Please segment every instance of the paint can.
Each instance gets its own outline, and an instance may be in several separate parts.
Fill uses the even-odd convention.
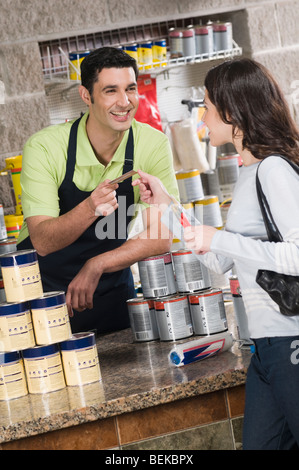
[[[79,386],[99,381],[101,380],[101,374],[95,338],[95,334],[91,332],[86,332],[82,333],[75,333],[70,339],[60,343],[62,359],[66,382],[67,386]]]
[[[223,222],[220,208],[219,199],[217,195],[206,195],[201,199],[194,202],[194,212],[195,218],[201,222],[202,224],[212,226],[217,228],[221,228],[223,226]]]
[[[86,50],[87,51],[75,51],[69,52],[69,62],[70,60],[69,69],[69,77],[71,80],[75,80],[77,81],[81,80],[80,69],[81,64],[84,59],[87,55],[89,55],[90,51]]]
[[[200,26],[196,26],[195,29],[195,37],[196,55],[203,55],[207,56],[213,53],[214,48],[213,41],[213,26],[211,25],[204,25]]]
[[[72,335],[68,311],[64,292],[47,292],[49,293],[44,293],[42,297],[32,300],[30,303],[31,312],[35,335],[37,345],[46,345],[60,342],[70,338]]]
[[[144,298],[154,298],[172,295],[176,293],[176,286],[171,255],[170,253],[166,253],[166,254],[154,256],[140,261],[138,263],[139,275],[143,292]]]
[[[4,211],[3,206],[4,205],[0,204],[0,240],[3,240],[7,238],[7,231],[4,218]]]
[[[196,52],[195,45],[195,36],[194,29],[190,27],[191,28],[183,29],[182,32],[183,54],[183,56],[188,58],[187,61],[191,61],[194,57]]]
[[[20,178],[22,167],[22,155],[16,155],[18,156],[8,157],[5,160],[7,168],[9,168],[11,175],[16,202],[16,215],[18,216],[23,214],[21,202],[21,187]]]
[[[189,337],[193,335],[193,330],[190,313],[187,296],[171,296],[170,298],[164,299],[158,299],[154,301],[155,306],[156,318],[158,327],[159,335],[161,341],[173,341]]]
[[[238,154],[233,154],[229,155],[222,155],[217,158],[217,169],[220,191],[222,195],[222,199],[223,201],[229,198],[232,198],[234,187],[236,183],[239,176],[239,158],[240,158]]]
[[[2,271],[2,274],[7,302],[21,302],[31,300],[42,296],[43,292],[40,272],[36,250],[24,250],[8,253],[0,256],[0,263]]]
[[[189,293],[201,290],[211,288],[211,282],[210,278],[209,271],[190,250],[177,250],[179,251],[172,252],[173,262],[176,280],[179,293]]]
[[[176,178],[180,195],[180,199],[182,203],[187,203],[192,201],[201,199],[204,196],[202,184],[199,170],[193,169],[194,170],[179,171],[175,173]]]
[[[8,237],[13,237],[17,239],[19,235],[23,222],[23,215],[5,215],[4,218]]]
[[[65,382],[59,346],[56,344],[53,345],[39,346],[23,351],[23,357],[29,393],[35,394],[48,393],[62,389],[65,387]]]
[[[230,22],[218,22],[213,24],[213,32],[214,50],[215,52],[222,51],[230,50],[233,48],[232,31],[232,23]]]
[[[151,69],[153,65],[153,64],[152,41],[146,41],[139,44],[138,45],[138,63],[141,69]]]
[[[132,44],[128,44],[123,46],[123,51],[127,53],[129,56],[133,57],[136,61],[137,63],[138,59],[137,44],[138,43],[134,43]]]
[[[17,303],[8,303],[4,302],[0,304],[0,352],[8,352],[27,349],[35,346],[35,341],[32,320],[29,304],[27,302]]]
[[[152,51],[153,55],[153,59],[154,67],[162,67],[167,65],[166,59],[167,59],[166,39],[161,39],[153,42],[153,47]]]
[[[183,56],[183,52],[182,31],[178,29],[172,28],[169,31],[169,41],[170,57],[171,59],[175,59],[179,58]]]
[[[3,240],[0,240],[0,255],[5,254],[12,252],[15,252],[17,248],[17,239],[14,237],[10,237]]]
[[[13,399],[22,397],[28,394],[28,392],[25,375],[23,361],[21,357],[20,352],[16,351],[15,352],[5,353],[0,353],[0,401]]]
[[[159,335],[158,330],[155,311],[154,300],[149,299],[145,299],[141,297],[131,299],[127,300],[127,303],[129,314],[131,328],[136,342],[150,341],[154,340],[159,339]]]
[[[222,332],[228,329],[225,309],[222,290],[220,289],[210,289],[204,292],[196,294],[192,294],[188,296],[193,327],[195,335],[208,335]]]
[[[253,343],[250,337],[248,326],[248,321],[243,300],[242,298],[240,286],[239,281],[237,276],[234,275],[229,278],[230,284],[230,289],[232,294],[233,300],[234,311],[235,315],[236,323],[239,339],[245,344],[251,344]]]

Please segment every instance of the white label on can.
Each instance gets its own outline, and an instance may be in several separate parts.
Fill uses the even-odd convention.
[[[95,382],[101,380],[101,374],[98,355],[96,345],[89,347],[76,350],[62,350],[62,358],[67,386],[77,386]]]
[[[188,304],[187,299],[170,302],[164,302],[164,311],[157,310],[157,321],[160,334],[160,338],[163,340],[173,340],[182,338],[193,335],[193,331],[190,313]]]
[[[32,317],[37,345],[45,345],[61,342],[70,338],[72,334],[70,324],[69,317],[66,304],[64,304],[59,306],[41,309],[32,309]]]
[[[0,316],[0,351],[7,352],[27,349],[35,346],[35,340],[33,331],[33,327],[30,310],[23,312],[9,315],[5,316]]]
[[[43,294],[39,266],[38,262],[36,262],[23,265],[24,266],[10,266],[2,267],[2,273],[7,302],[14,302],[30,300],[41,297]]]
[[[206,297],[202,297],[198,298],[198,303],[190,303],[190,307],[191,313],[195,334],[210,334],[217,333],[226,329],[227,329],[227,322],[223,298],[219,299],[219,295],[210,295]]]
[[[169,254],[170,262],[167,264],[165,264],[164,258],[145,261],[140,262],[139,265],[140,278],[143,290],[144,296],[147,297],[159,297],[175,293],[176,289],[174,278],[173,269],[170,255]]]
[[[65,387],[65,383],[60,353],[58,351],[57,353],[43,357],[28,358],[24,359],[25,368],[29,392],[32,393],[46,393],[58,390]]]
[[[154,308],[150,309],[149,308],[148,304],[140,303],[141,304],[131,304],[129,307],[129,315],[132,329],[134,333],[136,341],[144,341],[156,339],[158,338],[158,331],[156,323],[155,312]]]
[[[28,392],[26,382],[22,358],[18,360],[7,364],[0,365],[0,400],[7,400],[21,397],[27,395]]]

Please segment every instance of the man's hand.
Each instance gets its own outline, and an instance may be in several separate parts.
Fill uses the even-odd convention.
[[[116,197],[116,189],[118,188],[118,184],[109,184],[109,180],[105,180],[104,182],[99,184],[91,194],[88,199],[91,210],[93,215],[98,216],[106,216],[110,214],[115,211],[118,207],[118,203]]]
[[[70,316],[73,316],[72,309],[76,310],[80,312],[87,308],[89,309],[93,308],[93,296],[98,284],[103,271],[101,268],[99,257],[92,258],[87,261],[76,276],[70,283],[66,295],[66,302]]]

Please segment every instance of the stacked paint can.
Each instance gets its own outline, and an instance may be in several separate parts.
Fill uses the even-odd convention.
[[[196,169],[191,170],[183,170],[176,172],[176,177],[178,185],[180,197],[180,200],[185,210],[186,210],[201,223],[206,225],[210,225],[217,228],[222,228],[223,224],[218,196],[215,194],[204,194],[204,191],[200,172]]]
[[[174,252],[148,258],[138,263],[141,284],[143,292],[143,297],[138,297],[127,301],[132,331],[134,336],[134,340],[138,342],[155,340],[168,341],[175,341],[195,335],[207,335],[227,331],[227,324],[223,297],[221,289],[211,289],[211,282],[208,270],[190,250],[179,250]]]
[[[230,287],[233,300],[237,328],[239,339],[244,345],[248,345],[253,344],[249,334],[247,317],[244,304],[242,297],[238,276],[234,275],[229,278],[230,282]]]
[[[94,333],[90,332],[72,335],[67,306],[64,292],[51,292],[43,293],[42,283],[36,250],[24,250],[8,252],[0,255],[0,264],[3,277],[3,287],[5,298],[0,304],[0,400],[7,400],[26,395],[27,393],[40,394],[56,391],[68,386],[79,386],[101,380],[101,375]],[[71,362],[68,354],[64,355],[65,350],[72,352]]]

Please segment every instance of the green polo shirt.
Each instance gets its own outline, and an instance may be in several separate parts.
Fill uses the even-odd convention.
[[[44,215],[55,217],[59,217],[59,203],[58,190],[65,176],[66,168],[68,142],[72,122],[50,126],[36,133],[26,142],[23,152],[21,177],[22,197],[22,206],[25,220],[18,239],[19,243],[28,236],[26,218],[31,216]],[[159,178],[172,196],[179,198],[178,189],[173,167],[173,159],[169,140],[164,134],[148,125],[133,120],[132,125],[134,140],[134,170],[140,169]],[[129,131],[126,131],[122,140],[112,159],[106,167],[97,160],[86,132],[86,123],[88,112],[81,119],[78,129],[76,164],[73,181],[80,191],[93,191],[97,185],[107,179],[111,180],[121,175],[123,170],[125,150]],[[134,204],[140,202],[138,185],[134,189]]]

